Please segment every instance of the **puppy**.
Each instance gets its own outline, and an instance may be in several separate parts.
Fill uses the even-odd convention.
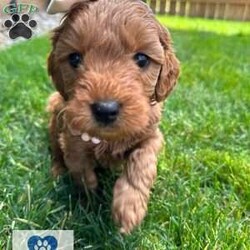
[[[158,127],[161,116],[162,103],[174,87],[179,74],[179,63],[172,49],[170,35],[158,22],[146,4],[139,0],[88,0],[74,4],[65,16],[60,26],[54,30],[52,41],[53,47],[48,59],[48,71],[57,90],[50,98],[49,109],[51,113],[50,132],[53,156],[52,171],[55,176],[61,174],[66,168],[80,187],[84,185],[90,189],[96,189],[98,182],[94,169],[98,162],[103,166],[113,168],[119,166],[123,169],[121,175],[117,180],[113,192],[112,212],[114,220],[119,224],[121,233],[129,233],[136,226],[140,224],[146,214],[150,191],[157,174],[157,156],[163,144],[163,137]]]

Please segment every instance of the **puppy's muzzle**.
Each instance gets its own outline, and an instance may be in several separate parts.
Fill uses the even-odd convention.
[[[117,101],[109,100],[107,101],[99,101],[92,104],[91,105],[92,114],[97,122],[103,125],[109,125],[113,123],[117,118],[119,114],[120,106],[118,102]]]

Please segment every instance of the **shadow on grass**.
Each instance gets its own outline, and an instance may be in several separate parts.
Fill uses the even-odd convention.
[[[117,231],[111,216],[112,189],[117,178],[117,174],[113,173],[109,170],[98,167],[96,170],[97,177],[99,182],[97,190],[93,192],[75,185],[71,177],[68,173],[61,177],[57,182],[54,189],[50,195],[50,197],[59,207],[63,206],[67,212],[67,221],[63,227],[63,229],[67,229],[74,230],[75,244],[75,249],[82,249],[88,247],[92,249],[103,249],[105,248],[104,244],[116,246],[118,247],[121,243],[118,243],[116,238],[122,241],[122,238]]]

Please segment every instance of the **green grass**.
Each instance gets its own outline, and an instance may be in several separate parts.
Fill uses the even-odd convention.
[[[11,233],[13,229],[72,229],[75,233],[75,249],[153,249],[157,250],[168,249],[233,249],[250,249],[250,96],[250,37],[249,23],[239,23],[167,17],[159,19],[170,28],[174,41],[177,54],[182,64],[182,72],[178,87],[166,103],[161,127],[166,139],[165,149],[159,158],[158,178],[152,192],[148,215],[142,225],[129,236],[125,237],[118,233],[110,217],[110,207],[114,178],[105,172],[102,181],[105,190],[102,196],[93,195],[81,202],[77,199],[77,195],[73,189],[71,181],[67,177],[55,183],[49,175],[50,162],[48,148],[48,136],[47,132],[48,116],[45,111],[47,97],[53,90],[46,74],[46,59],[50,46],[47,38],[38,38],[12,47],[0,52],[0,249],[11,249]]]

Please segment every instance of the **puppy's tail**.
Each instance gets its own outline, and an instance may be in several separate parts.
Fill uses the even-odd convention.
[[[58,114],[64,109],[65,105],[64,99],[63,98],[60,94],[59,92],[54,92],[49,98],[47,108],[46,107],[47,112],[49,112],[54,114]]]

